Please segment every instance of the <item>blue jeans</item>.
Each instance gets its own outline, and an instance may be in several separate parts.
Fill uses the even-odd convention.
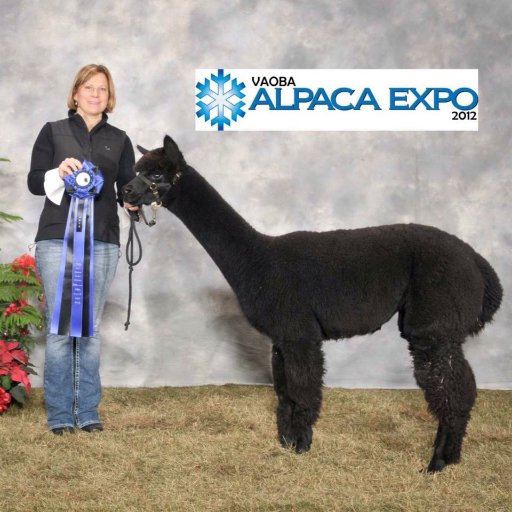
[[[116,244],[94,241],[94,284],[93,307],[93,335],[89,337],[73,337],[47,333],[44,374],[44,394],[49,428],[72,427],[76,425],[80,428],[91,424],[100,423],[97,407],[100,401],[101,385],[99,372],[100,352],[99,326],[108,291],[114,277],[119,257],[119,248]],[[37,241],[35,256],[37,268],[41,278],[46,301],[46,311],[48,326],[50,325],[54,302],[63,243],[61,239]]]

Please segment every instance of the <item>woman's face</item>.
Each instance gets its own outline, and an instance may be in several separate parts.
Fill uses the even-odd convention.
[[[77,104],[77,112],[81,114],[94,115],[100,115],[106,108],[109,97],[108,82],[106,76],[102,73],[97,73],[79,87],[74,97]]]

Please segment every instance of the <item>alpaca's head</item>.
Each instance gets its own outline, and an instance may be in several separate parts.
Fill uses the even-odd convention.
[[[123,200],[134,205],[150,204],[154,202],[162,202],[163,206],[168,206],[172,193],[173,188],[186,168],[186,164],[182,154],[175,142],[167,134],[164,138],[164,143],[163,147],[148,151],[140,146],[136,146],[143,155],[135,165],[136,177],[123,187]]]

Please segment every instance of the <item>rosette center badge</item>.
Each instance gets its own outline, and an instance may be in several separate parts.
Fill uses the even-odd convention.
[[[84,160],[81,168],[70,174],[67,174],[64,178],[65,189],[69,194],[78,198],[92,197],[98,194],[103,186],[104,180],[102,173],[95,165],[88,161]]]

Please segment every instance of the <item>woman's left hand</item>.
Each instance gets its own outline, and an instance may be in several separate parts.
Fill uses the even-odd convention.
[[[124,202],[123,205],[124,208],[129,211],[138,211],[139,209],[139,207],[130,203]]]

